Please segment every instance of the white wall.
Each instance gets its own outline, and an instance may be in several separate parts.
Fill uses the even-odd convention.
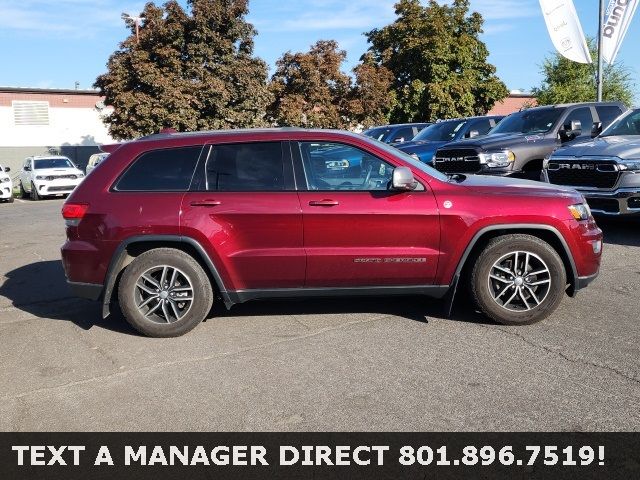
[[[9,106],[0,108],[0,147],[21,147],[44,146],[79,145],[89,146],[99,144],[116,142],[109,136],[106,125],[101,121],[104,113],[100,113],[96,108],[49,108],[49,126],[34,126],[14,125],[13,108]],[[108,113],[108,108],[102,111]]]

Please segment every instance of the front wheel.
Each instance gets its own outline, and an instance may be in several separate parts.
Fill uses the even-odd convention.
[[[213,300],[212,288],[208,277],[199,263],[184,251],[168,248],[159,248],[140,254],[125,270],[121,279],[118,291],[120,307],[127,321],[137,330],[143,334],[152,337],[175,337],[187,333],[205,319],[211,308]]]
[[[553,247],[538,237],[522,234],[510,234],[493,239],[480,254],[472,270],[470,281],[472,294],[479,309],[487,316],[500,323],[507,325],[519,325],[535,323],[542,320],[555,311],[562,299],[566,289],[566,274],[563,262],[558,253]]]
[[[31,197],[33,201],[37,201],[41,200],[42,197],[40,196],[34,183],[32,181],[31,186]]]

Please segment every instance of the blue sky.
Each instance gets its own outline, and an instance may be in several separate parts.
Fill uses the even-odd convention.
[[[24,0],[18,1],[0,0],[0,85],[9,86],[73,88],[75,80],[80,83],[80,88],[90,88],[97,75],[105,71],[106,60],[128,33],[120,16],[122,12],[135,14],[142,9],[145,1],[129,0]],[[368,46],[362,32],[388,24],[394,17],[393,6],[396,0],[251,0],[249,20],[257,27],[256,53],[271,65],[285,51],[304,51],[318,39],[336,39],[349,55],[345,70],[350,70]],[[545,56],[553,50],[537,0],[471,0],[472,8],[485,16],[484,39],[490,51],[490,61],[496,65],[499,75],[510,89],[528,89],[540,83],[540,66]],[[636,91],[640,93],[640,56],[636,53],[640,41],[640,13],[634,19],[618,57],[631,71],[636,82]],[[596,35],[598,0],[574,0],[586,35]]]

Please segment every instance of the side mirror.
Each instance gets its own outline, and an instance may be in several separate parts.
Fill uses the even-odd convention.
[[[29,166],[25,166],[24,169],[24,171],[31,171],[31,167]]]
[[[565,124],[559,133],[562,140],[565,141],[572,140],[581,135],[582,131],[581,122],[578,120],[573,120],[569,123]]]
[[[592,126],[591,133],[591,138],[594,138],[601,134],[603,129],[602,122],[594,122]]]
[[[415,179],[411,170],[407,167],[397,167],[393,170],[392,179],[392,184],[391,186],[392,190],[403,191],[411,191],[415,190],[418,184]]]
[[[465,136],[468,138],[473,138],[479,136],[479,131],[477,130],[470,130]]]

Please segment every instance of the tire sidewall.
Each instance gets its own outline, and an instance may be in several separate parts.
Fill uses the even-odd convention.
[[[549,316],[557,307],[565,294],[566,284],[566,274],[562,260],[555,250],[547,243],[534,237],[518,236],[516,238],[493,242],[481,253],[473,270],[471,286],[478,306],[486,315],[500,323],[508,325],[521,325],[535,323]],[[515,251],[529,252],[538,255],[544,262],[550,271],[551,285],[549,292],[541,304],[528,311],[518,312],[508,310],[498,304],[493,298],[489,290],[488,276],[495,262],[504,256]]]
[[[142,254],[135,259],[125,270],[120,281],[118,292],[121,311],[128,322],[142,334],[152,337],[173,337],[182,335],[193,329],[207,317],[212,305],[213,295],[209,279],[200,265],[189,255],[179,250],[167,249],[156,249]],[[188,313],[181,320],[168,324],[157,323],[145,317],[136,306],[135,291],[135,285],[141,274],[158,265],[166,265],[177,268],[186,274],[191,279],[194,295],[194,300]]]

